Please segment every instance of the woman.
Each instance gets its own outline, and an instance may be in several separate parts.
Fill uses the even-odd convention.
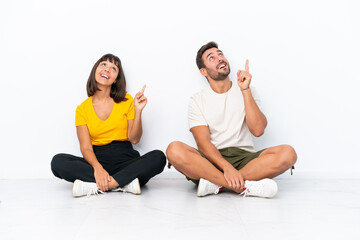
[[[134,99],[126,91],[126,82],[120,59],[112,54],[106,54],[97,61],[93,67],[87,83],[87,90],[88,98],[76,108],[75,124],[83,158],[67,154],[58,154],[53,157],[51,164],[52,171],[55,176],[74,183],[72,192],[74,197],[101,193],[111,190],[128,192],[136,194],[141,194],[140,187],[148,182],[150,178],[162,172],[166,161],[165,154],[157,149],[141,156],[131,145],[138,143],[142,134],[141,113],[147,103],[147,99],[144,95],[145,86],[136,94]]]

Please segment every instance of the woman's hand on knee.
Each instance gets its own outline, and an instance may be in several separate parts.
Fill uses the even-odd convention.
[[[103,168],[97,167],[99,168],[94,169],[94,175],[96,183],[98,187],[101,191],[108,191],[109,189],[109,183],[111,180],[109,173]]]

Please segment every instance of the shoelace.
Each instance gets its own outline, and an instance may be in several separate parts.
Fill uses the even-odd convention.
[[[244,188],[243,192],[242,192],[238,195],[243,195],[243,198],[245,198],[248,194],[250,191],[246,188]]]
[[[124,193],[128,193],[127,192],[124,188],[117,187],[119,188],[112,189],[111,191],[115,192],[119,192],[120,191]]]
[[[104,194],[104,192],[98,189],[97,189],[93,188],[95,189],[90,189],[88,193],[87,192],[87,197],[90,197],[92,195],[98,195],[99,192],[103,194]]]

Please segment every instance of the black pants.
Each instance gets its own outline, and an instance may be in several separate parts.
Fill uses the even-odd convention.
[[[133,148],[131,143],[127,141],[115,141],[107,145],[101,146],[93,146],[93,149],[98,161],[109,174],[111,176],[116,180],[120,187],[123,187],[136,178],[138,178],[141,186],[145,184],[153,177],[163,171],[166,161],[166,156],[161,150],[154,150],[142,156],[135,150]],[[57,177],[68,181],[73,182],[77,179],[88,182],[95,182],[94,173],[94,169],[84,158],[75,156],[68,154],[61,153],[54,156],[51,163],[51,167],[53,174]]]

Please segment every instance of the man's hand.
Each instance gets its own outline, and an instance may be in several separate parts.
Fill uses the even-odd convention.
[[[95,179],[98,189],[99,189],[104,192],[109,190],[109,183],[111,180],[110,176],[107,171],[104,168],[100,167],[99,167],[94,170],[94,175]]]
[[[147,99],[144,95],[144,91],[146,87],[146,85],[144,85],[141,91],[136,94],[134,100],[135,110],[141,112],[146,105],[147,103]]]
[[[233,167],[234,166],[230,166],[224,169],[224,176],[230,187],[236,190],[238,191],[236,192],[242,191],[244,187],[244,179],[240,172]]]
[[[238,84],[240,88],[242,91],[247,89],[249,88],[252,77],[252,76],[249,72],[249,61],[247,58],[245,65],[245,70],[238,70],[237,75]]]

